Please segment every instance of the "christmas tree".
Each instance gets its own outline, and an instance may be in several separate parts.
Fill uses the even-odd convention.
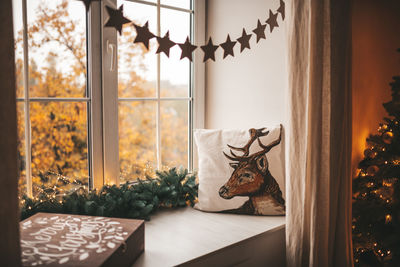
[[[353,237],[354,259],[355,266],[400,266],[400,145],[400,76],[395,76],[390,84],[392,92],[392,100],[383,104],[388,115],[380,125],[377,134],[371,135],[367,138],[368,147],[364,152],[364,159],[358,164],[359,171],[357,176],[353,181],[353,218],[352,227]]]

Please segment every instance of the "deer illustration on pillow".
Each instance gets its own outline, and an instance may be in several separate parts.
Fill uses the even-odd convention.
[[[244,147],[239,148],[228,145],[230,149],[231,156],[223,152],[225,156],[232,161],[230,165],[234,170],[230,178],[219,190],[219,195],[225,199],[230,199],[236,196],[249,196],[249,200],[245,202],[242,206],[236,209],[226,210],[224,212],[243,214],[266,215],[283,215],[285,212],[285,201],[282,197],[282,193],[277,182],[270,172],[266,154],[274,147],[280,144],[282,132],[282,126],[281,124],[279,138],[268,145],[262,144],[260,137],[269,135],[269,131],[265,131],[265,128],[257,129],[253,128],[249,130],[250,134],[250,139]],[[262,150],[250,155],[250,147],[256,139]],[[235,154],[233,150],[243,152],[241,156]]]

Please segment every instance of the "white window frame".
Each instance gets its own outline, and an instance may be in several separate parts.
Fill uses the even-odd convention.
[[[118,110],[118,101],[157,101],[157,156],[158,168],[161,168],[160,105],[161,101],[188,101],[189,105],[188,132],[189,139],[188,156],[188,163],[189,171],[193,171],[193,128],[204,128],[205,92],[205,65],[202,61],[199,47],[194,54],[194,60],[191,66],[190,88],[188,97],[170,98],[160,98],[160,54],[157,55],[157,69],[156,98],[118,98],[118,89],[117,33],[115,29],[103,26],[109,17],[104,6],[108,5],[117,9],[116,0],[104,0],[100,2],[94,1],[87,16],[87,87],[87,97],[79,98],[52,98],[48,97],[34,98],[29,98],[29,70],[28,66],[29,58],[27,39],[27,23],[26,0],[21,0],[23,12],[24,87],[25,96],[16,100],[25,104],[26,175],[27,191],[28,196],[32,196],[31,149],[31,132],[29,110],[30,102],[49,102],[53,101],[64,102],[86,102],[88,110],[88,150],[89,188],[100,188],[105,184],[119,184],[119,173]],[[192,0],[193,9],[189,10],[161,4],[159,0],[155,3],[141,0],[125,0],[142,4],[157,6],[157,35],[160,36],[160,8],[166,8],[191,13],[191,37],[194,44],[198,46],[205,44],[205,0]]]

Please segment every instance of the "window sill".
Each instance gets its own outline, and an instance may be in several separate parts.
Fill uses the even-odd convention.
[[[145,252],[138,258],[133,267],[139,267],[174,266],[178,265],[191,266],[266,266],[266,262],[270,266],[285,266],[285,216],[253,216],[213,213],[202,212],[191,208],[182,209],[161,211],[152,216],[151,221],[145,223]]]

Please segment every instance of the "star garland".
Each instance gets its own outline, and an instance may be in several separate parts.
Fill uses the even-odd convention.
[[[257,44],[262,39],[266,39],[266,27],[269,26],[269,32],[272,33],[275,28],[279,27],[278,20],[278,14],[284,22],[285,18],[285,2],[280,0],[280,4],[274,13],[270,8],[268,16],[265,22],[267,24],[262,24],[260,20],[257,21],[257,27],[249,33],[243,28],[241,36],[233,41],[231,40],[231,36],[227,33],[227,38],[225,42],[218,45],[214,45],[210,36],[207,44],[200,46],[193,45],[190,41],[189,35],[184,43],[176,43],[169,38],[169,30],[163,37],[153,34],[149,29],[149,23],[148,21],[142,26],[136,24],[127,18],[123,16],[123,4],[117,10],[106,5],[106,9],[109,17],[105,25],[107,27],[114,27],[121,35],[122,33],[123,25],[130,24],[136,29],[136,36],[134,42],[143,44],[148,51],[149,47],[149,41],[155,37],[159,45],[155,53],[159,54],[164,53],[168,58],[169,56],[170,49],[176,45],[181,49],[181,60],[186,58],[190,61],[193,61],[193,52],[200,47],[204,54],[203,62],[210,60],[215,61],[215,52],[220,46],[224,51],[222,60],[230,56],[235,57],[233,49],[237,42],[240,44],[240,50],[241,54],[245,49],[250,49],[250,40],[253,35],[255,35]],[[84,4],[87,11],[88,11],[92,2],[102,0],[79,0]]]
[[[205,62],[209,59],[215,61],[215,52],[218,48],[219,46],[214,45],[212,41],[212,38],[210,37],[208,42],[207,45],[201,46],[201,48],[204,52],[204,57],[203,62]]]
[[[240,52],[243,52],[246,48],[250,49],[250,44],[249,42],[251,38],[252,34],[247,34],[245,29],[243,27],[242,36],[236,40],[241,44]]]
[[[234,57],[234,53],[233,49],[237,42],[232,42],[230,38],[230,37],[229,33],[227,36],[227,40],[224,43],[220,44],[224,51],[223,59],[225,59],[228,55],[232,55],[230,56]]]

